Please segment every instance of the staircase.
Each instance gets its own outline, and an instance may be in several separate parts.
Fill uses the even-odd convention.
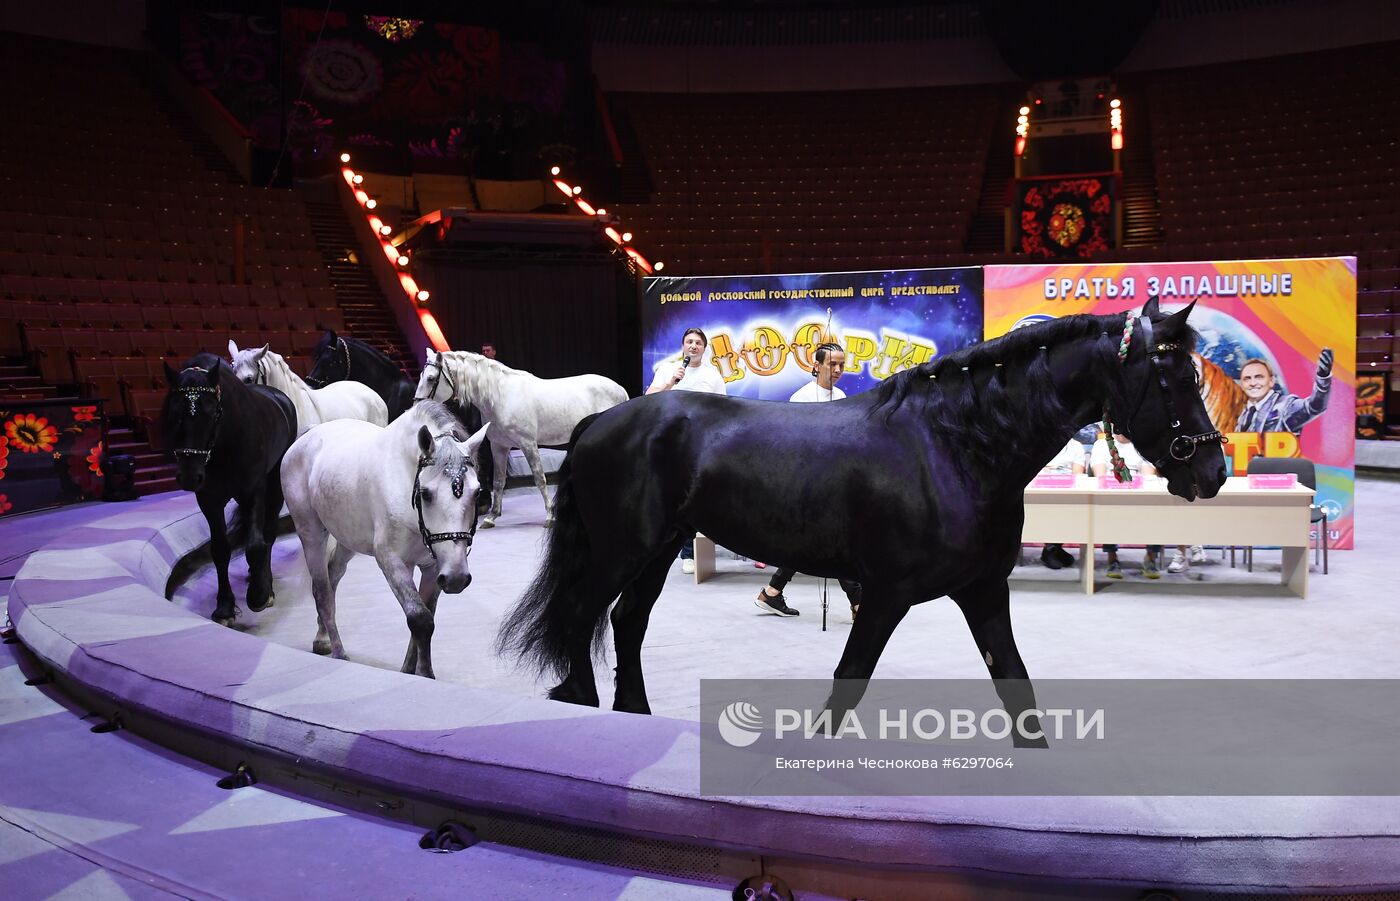
[[[1007,189],[1014,176],[1014,159],[1010,143],[998,130],[990,140],[987,153],[982,189],[977,208],[969,227],[966,250],[971,253],[1005,253],[1005,210],[1007,203]]]
[[[609,102],[610,113],[623,158],[619,175],[619,194],[617,202],[627,204],[645,204],[650,202],[652,193],[656,188],[646,163],[641,144],[633,126],[630,111],[615,99]]]
[[[1122,156],[1122,175],[1123,247],[1156,246],[1164,242],[1156,180],[1151,130],[1146,91],[1135,91],[1124,99],[1124,104],[1132,118],[1130,128],[1125,128],[1125,144]]]
[[[0,396],[8,401],[29,400],[41,400],[62,396],[57,386],[45,384],[39,373],[22,358],[16,357],[0,358]]]
[[[362,250],[339,204],[316,201],[308,198],[304,201],[313,233],[322,257],[329,271],[339,307],[343,312],[347,333],[377,347],[397,363],[409,379],[416,381],[420,363],[411,352],[368,266],[357,259]]]

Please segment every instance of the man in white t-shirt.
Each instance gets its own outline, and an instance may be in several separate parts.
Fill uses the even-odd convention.
[[[681,358],[675,362],[674,368],[667,362],[657,367],[655,377],[646,394],[675,390],[727,395],[725,384],[715,366],[703,357],[709,341],[703,330],[693,327],[686,330],[682,338]],[[690,535],[682,547],[679,557],[682,562],[682,570],[686,575],[695,573],[694,548],[694,536]]]
[[[803,386],[791,395],[790,402],[804,403],[829,402],[843,399],[847,395],[835,384],[844,372],[845,354],[838,344],[824,343],[817,347],[814,353],[813,381]],[[781,616],[797,616],[799,611],[787,605],[783,590],[797,571],[790,568],[780,568],[772,577],[768,586],[761,590],[755,602],[761,610]],[[850,603],[853,620],[861,602],[861,586],[856,581],[838,580]]]
[[[1069,473],[1080,474],[1086,472],[1086,458],[1085,447],[1076,435],[1072,437],[1056,456],[1042,469],[1042,473]],[[1048,569],[1056,570],[1071,566],[1075,559],[1066,551],[1061,543],[1046,543],[1041,555],[1042,562]]]
[[[1125,435],[1115,434],[1114,439],[1118,452],[1133,476],[1141,475],[1146,476],[1155,475],[1155,470],[1151,464],[1145,461]],[[1112,459],[1107,441],[1102,436],[1095,442],[1090,455],[1091,471],[1096,477],[1111,473]],[[1163,545],[1147,545],[1141,574],[1148,579],[1160,579],[1159,562]],[[1107,577],[1115,579],[1124,578],[1117,555],[1118,544],[1103,544],[1108,557]]]
[[[673,363],[667,362],[657,367],[654,380],[645,393],[650,394],[671,390],[692,391],[727,395],[725,384],[715,366],[703,357],[708,343],[705,333],[701,329],[692,327],[686,331],[683,337],[680,359]]]

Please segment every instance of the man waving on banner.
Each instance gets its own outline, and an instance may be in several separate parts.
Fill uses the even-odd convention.
[[[1257,433],[1287,431],[1298,437],[1303,426],[1327,410],[1331,384],[1331,376],[1334,354],[1330,348],[1323,348],[1319,355],[1313,393],[1307,398],[1285,393],[1276,383],[1275,375],[1269,363],[1259,358],[1249,359],[1241,369],[1240,383],[1248,400],[1239,418],[1236,431]]]

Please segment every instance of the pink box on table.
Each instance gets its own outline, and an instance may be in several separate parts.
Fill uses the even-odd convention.
[[[1248,475],[1248,484],[1250,489],[1282,489],[1291,488],[1297,485],[1297,473],[1253,473]]]
[[[1071,488],[1075,487],[1077,476],[1072,473],[1043,473],[1034,477],[1030,487],[1041,488]]]
[[[1098,477],[1098,487],[1104,489],[1135,489],[1143,487],[1143,478],[1141,474],[1135,474],[1131,480],[1126,482],[1119,482],[1115,476],[1110,473]]]

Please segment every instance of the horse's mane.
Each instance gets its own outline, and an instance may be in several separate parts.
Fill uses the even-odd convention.
[[[290,367],[283,356],[276,352],[269,349],[263,356],[261,363],[271,369],[275,369],[281,378],[304,393],[312,390],[310,386],[294,371]]]
[[[500,386],[505,377],[522,373],[497,361],[469,351],[449,351],[444,353],[454,365],[454,375],[459,376],[468,398],[476,406],[491,409],[498,409],[500,400]]]
[[[450,435],[455,441],[464,441],[468,437],[461,422],[442,401],[424,400],[415,404],[396,420],[395,424],[402,423],[403,428],[415,432],[421,426],[427,425],[434,435]]]
[[[1085,364],[1104,387],[1108,401],[1116,407],[1122,405],[1121,379],[1116,377],[1121,318],[1079,314],[1020,329],[1003,336],[961,349],[892,376],[878,388],[872,414],[883,414],[887,418],[906,405],[917,402],[934,423],[947,447],[961,449],[958,459],[976,471],[994,465],[1007,445],[1038,440],[1046,434],[1084,425],[1065,421],[1068,414],[1053,387],[1047,348],[1068,342],[1095,338]],[[1007,378],[1016,379],[1015,389],[1008,390]]]
[[[381,369],[385,374],[401,379],[406,377],[399,365],[378,348],[361,339],[351,336],[339,335],[338,338],[345,341],[348,346],[360,348],[368,356],[371,363]],[[331,343],[330,335],[325,335],[322,339],[323,344],[319,344],[312,359],[318,359],[324,347]]]

